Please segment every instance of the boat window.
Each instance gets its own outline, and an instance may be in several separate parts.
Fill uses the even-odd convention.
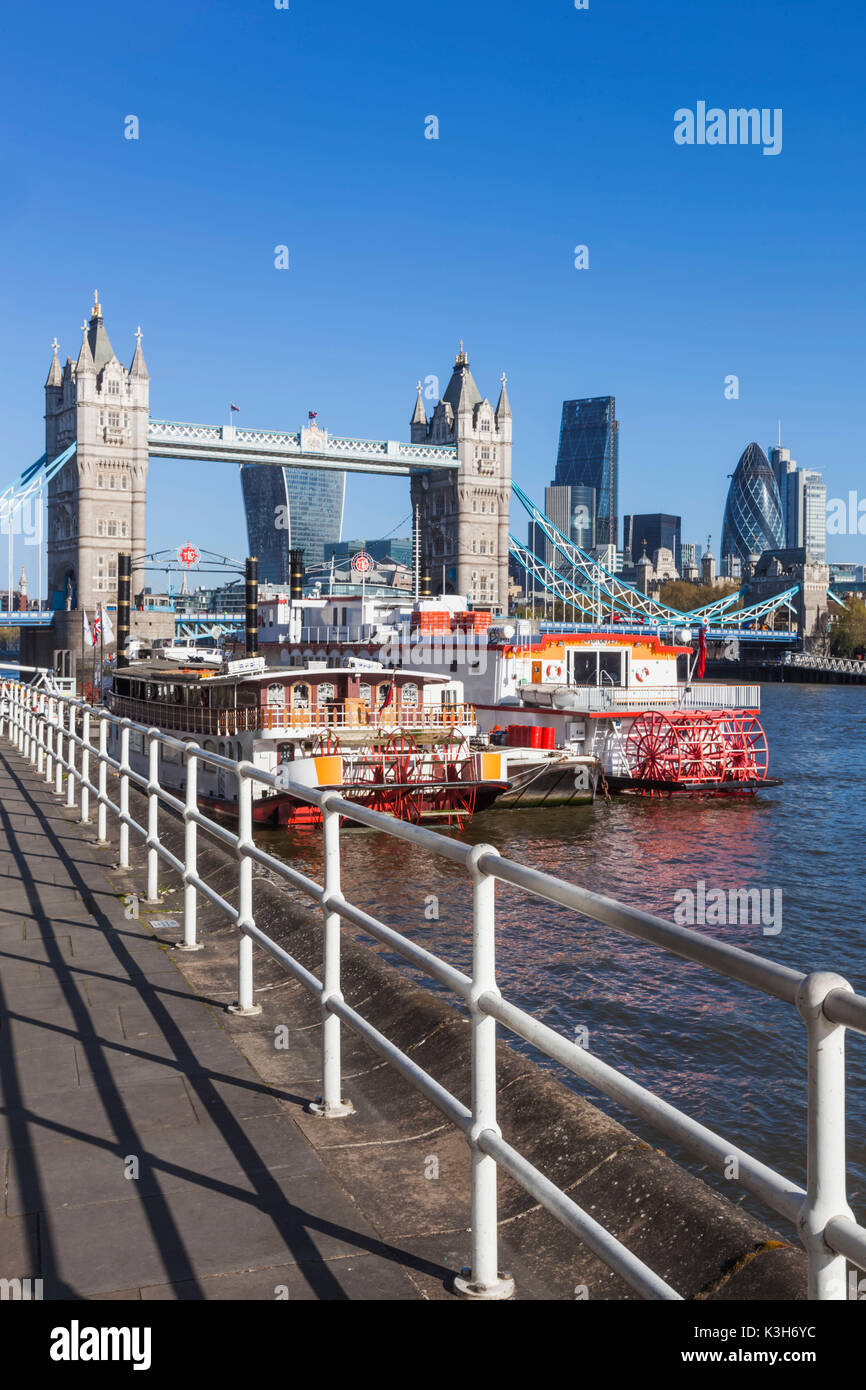
[[[292,709],[305,710],[310,708],[310,689],[308,685],[304,684],[297,684],[292,687]]]
[[[251,707],[258,705],[258,690],[248,687],[240,687],[237,692],[237,705],[240,707]]]
[[[180,761],[180,755],[179,750],[165,745],[161,745],[161,755],[163,763],[170,764],[178,764]]]
[[[285,687],[282,683],[276,682],[269,685],[267,689],[267,703],[271,706],[285,706],[286,700],[286,692]]]
[[[572,681],[576,684],[596,685],[597,653],[593,651],[575,651],[570,654],[572,665]]]
[[[619,686],[623,684],[622,668],[624,652],[600,652],[599,657],[599,684],[604,686],[609,685]]]
[[[371,699],[371,689],[370,684],[366,682],[362,682],[359,686],[359,698],[369,706]]]
[[[336,689],[334,684],[330,682],[320,682],[317,691],[318,703],[320,706],[329,701],[333,701],[336,697]]]
[[[283,743],[278,746],[278,761],[280,765],[294,761],[295,755],[295,745],[292,743]]]
[[[416,707],[418,704],[418,686],[413,683],[404,684],[401,694],[401,701],[403,706],[410,707]]]

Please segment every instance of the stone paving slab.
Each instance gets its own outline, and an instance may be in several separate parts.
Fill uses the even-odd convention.
[[[287,1108],[302,1104],[290,1088],[269,1087],[220,1025],[231,996],[202,997],[183,979],[180,956],[155,940],[148,923],[124,915],[124,881],[109,871],[110,856],[92,846],[93,826],[79,826],[24,760],[4,746],[0,751],[0,1045],[0,1278],[43,1278],[46,1298],[274,1299],[278,1288],[291,1298],[408,1298],[420,1296],[400,1257],[381,1237],[340,1180],[328,1171]],[[163,942],[179,938],[167,928]]]

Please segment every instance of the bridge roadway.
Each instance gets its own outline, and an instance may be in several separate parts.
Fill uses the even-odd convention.
[[[327,1122],[302,1114],[303,1098],[285,1086],[287,1054],[273,1049],[278,1003],[264,1016],[266,1047],[260,1047],[271,1085],[250,1063],[222,1024],[262,1037],[262,1019],[231,1018],[231,977],[216,973],[202,993],[187,982],[166,942],[173,933],[167,923],[153,934],[146,920],[126,919],[121,894],[128,886],[109,868],[113,853],[95,846],[93,827],[81,827],[4,739],[0,752],[0,1166],[6,1202],[0,1209],[0,1279],[42,1278],[45,1299],[275,1298],[312,1299],[445,1297],[443,1282],[469,1248],[466,1230],[421,1241],[382,1239],[374,1217],[323,1160],[318,1145],[357,1143],[370,1156],[376,1121],[355,1121],[350,1136],[341,1121]],[[320,1033],[316,1026],[291,1036],[293,1071],[315,1076]],[[207,953],[181,961],[202,965]],[[438,1185],[421,1181],[422,1195]]]

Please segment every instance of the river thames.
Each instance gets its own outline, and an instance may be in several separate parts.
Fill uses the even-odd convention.
[[[833,968],[866,992],[866,955],[862,905],[866,896],[866,822],[861,785],[866,727],[866,690],[842,686],[762,686],[762,721],[770,744],[770,775],[783,778],[785,785],[743,800],[653,800],[624,797],[568,810],[489,811],[473,819],[461,838],[493,844],[502,854],[671,919],[684,890],[759,888],[781,910],[773,922],[700,925],[698,929],[797,969]],[[730,1140],[803,1184],[804,1180],[805,1054],[803,1025],[793,1008],[557,907],[500,884],[497,889],[498,982],[502,993],[570,1037],[585,1029],[589,1050]],[[458,867],[371,832],[356,830],[343,833],[343,885],[350,899],[465,970],[471,960],[471,916],[466,874]],[[861,1219],[866,1204],[866,1040],[851,1035],[848,1045],[849,1200]],[[321,880],[320,834],[262,834],[270,849]],[[565,1071],[544,1062],[572,1087],[674,1155],[672,1147]],[[439,920],[424,917],[430,894],[438,899]],[[502,1032],[512,1045],[534,1056],[533,1049]]]

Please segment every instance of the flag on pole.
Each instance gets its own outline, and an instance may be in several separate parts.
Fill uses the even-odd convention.
[[[236,404],[230,403],[230,412],[239,412],[240,408]]]
[[[98,609],[94,614],[92,627],[91,644],[95,645],[100,636],[101,630],[101,609]]]
[[[317,419],[318,413],[317,411],[308,411],[308,420],[314,421]]]
[[[101,608],[101,616],[105,643],[109,644],[114,641],[114,635],[113,626],[108,612],[103,608]]]
[[[698,679],[703,679],[706,667],[706,654],[707,650],[706,635],[706,628],[702,624],[699,634],[699,640],[698,657],[696,671],[696,675]]]
[[[84,642],[86,646],[91,647],[94,645],[93,635],[86,614],[86,610],[83,610],[83,626]]]
[[[391,704],[394,696],[395,678],[393,677],[380,707],[382,709],[388,708]]]

